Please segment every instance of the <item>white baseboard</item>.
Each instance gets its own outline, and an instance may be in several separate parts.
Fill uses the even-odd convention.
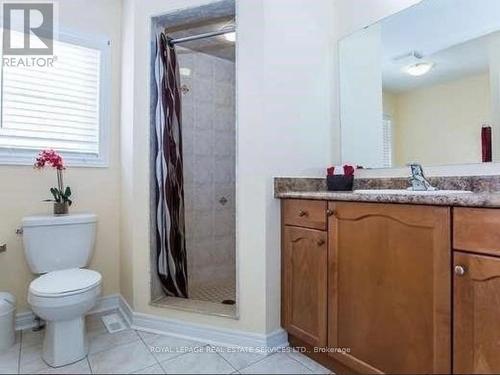
[[[152,333],[169,335],[215,345],[229,347],[241,347],[262,348],[262,350],[267,350],[280,348],[288,345],[288,338],[286,332],[281,329],[266,335],[247,332],[197,324],[139,313],[133,313],[132,328],[138,330]]]
[[[17,331],[22,330],[33,328],[35,325],[35,315],[30,311],[26,311],[21,313],[16,314],[15,321],[15,328]]]
[[[126,322],[131,328],[141,331],[178,337],[220,346],[233,347],[241,347],[258,348],[262,350],[268,350],[280,348],[288,346],[288,338],[287,334],[283,329],[279,329],[269,334],[259,334],[236,330],[221,328],[154,316],[152,315],[134,312],[125,299],[119,293],[101,298],[98,302],[96,306],[89,314],[100,313],[118,309]],[[34,327],[34,314],[31,312],[25,312],[16,315],[16,330]]]
[[[178,337],[220,346],[231,347],[242,347],[261,348],[264,350],[269,350],[288,346],[288,334],[281,328],[267,335],[227,329],[193,323],[134,312],[125,299],[121,296],[120,301],[120,311],[131,328],[141,331]]]

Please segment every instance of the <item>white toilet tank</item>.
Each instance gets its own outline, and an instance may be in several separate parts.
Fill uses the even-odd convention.
[[[23,242],[28,265],[33,273],[40,274],[61,270],[86,267],[89,263],[94,250],[97,219],[95,214],[82,213],[59,216],[35,216],[25,217],[22,222],[23,234]]]

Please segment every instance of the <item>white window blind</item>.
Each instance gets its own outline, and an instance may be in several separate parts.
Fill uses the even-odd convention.
[[[393,149],[392,122],[392,117],[389,115],[384,115],[383,118],[382,137],[383,135],[383,167],[387,168],[391,168],[393,163],[392,158],[393,160],[393,154],[392,147]]]
[[[88,159],[97,160],[102,156],[103,120],[103,88],[103,55],[102,46],[98,44],[95,48],[72,41],[54,41],[54,55],[56,59],[52,66],[2,66],[0,144],[0,149],[15,155],[16,151],[28,153],[35,153],[42,149],[51,148],[82,162]],[[22,38],[20,32],[17,37]]]

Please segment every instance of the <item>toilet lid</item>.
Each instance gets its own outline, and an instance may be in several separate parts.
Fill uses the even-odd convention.
[[[45,297],[56,297],[72,295],[82,293],[95,287],[101,284],[102,277],[98,272],[85,269],[70,269],[66,270],[56,271],[48,273],[38,278],[31,283],[29,289],[30,292],[35,295]]]

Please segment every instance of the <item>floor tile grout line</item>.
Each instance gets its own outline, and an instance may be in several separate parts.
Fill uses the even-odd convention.
[[[163,367],[163,363],[172,362],[170,361],[176,360],[186,355],[191,353],[195,353],[194,351],[190,351],[190,352],[183,353],[176,356],[172,358],[170,358],[160,362],[161,361],[157,360],[162,370],[166,372],[165,368]],[[193,350],[196,349],[206,347],[211,345],[209,344],[201,343],[200,341],[201,346],[197,346],[192,348]],[[230,365],[232,369],[233,368],[234,370],[234,367]],[[169,337],[174,337],[172,336],[171,336]]]
[[[305,364],[301,362],[297,359],[291,356],[290,353],[284,353],[288,356],[287,357],[293,360],[301,365],[312,372],[313,374],[315,370],[311,368]]]
[[[89,354],[87,354],[86,358],[90,371],[91,374],[94,374],[90,361],[89,356]]]
[[[137,331],[130,329],[127,330],[134,331],[138,337],[136,340],[124,342],[122,343],[114,343],[113,346],[108,347],[104,349],[99,350],[95,352],[89,352],[89,356],[105,352],[113,349],[119,347],[123,346],[140,341],[141,341],[141,339],[140,335],[138,335]],[[94,338],[97,337],[107,335],[113,335],[113,333],[107,332],[106,334],[94,336]],[[116,333],[124,332],[125,330],[121,331]]]
[[[151,352],[150,345],[146,343],[146,342],[142,336],[140,335],[139,331],[135,330],[134,330],[139,337],[141,342],[146,346],[146,348],[156,362],[156,363],[165,374],[166,372],[158,358]],[[142,369],[138,370],[135,371],[135,372],[143,370],[152,366],[149,366]]]
[[[162,364],[165,363],[175,360],[184,356],[190,353],[184,353],[180,354],[176,356],[165,360],[160,362],[158,359],[161,368],[164,369]]]
[[[272,353],[267,355],[263,358],[256,361],[250,364],[249,365],[238,370],[235,370],[239,372],[240,372],[246,369],[263,361],[273,356],[278,353]]]
[[[148,345],[140,334],[139,331],[135,330],[134,330],[139,337],[140,340],[145,346],[148,351],[152,356],[157,363],[161,368],[161,365],[159,361],[156,357],[151,351],[149,344]],[[145,368],[147,368],[146,366]]]
[[[294,358],[290,355],[290,352],[288,352],[287,355],[291,358],[300,363],[307,368],[313,372],[317,371],[315,370],[317,369],[310,368],[308,364],[300,362],[298,359]],[[311,358],[306,356],[306,357],[314,362],[320,366],[324,368],[329,371],[329,374],[333,374],[333,372],[329,369],[324,366],[320,363]],[[301,354],[300,352],[297,353]]]
[[[17,370],[17,374],[20,374],[21,362],[22,345],[23,339],[23,332],[21,329],[20,333],[20,337],[19,340],[20,340],[19,344],[19,348]]]
[[[239,370],[234,367],[226,358],[219,353],[218,353],[216,349],[215,353],[227,363],[234,371],[230,372],[233,373],[236,371],[240,372],[239,371]],[[209,343],[207,346],[211,346],[212,347]],[[214,348],[217,349],[217,347]]]
[[[269,354],[267,354],[262,358],[255,361],[251,363],[247,366],[237,369],[227,360],[219,353],[216,354],[218,354],[227,362],[233,367],[236,372],[241,373],[239,372],[262,361],[277,353]]]

